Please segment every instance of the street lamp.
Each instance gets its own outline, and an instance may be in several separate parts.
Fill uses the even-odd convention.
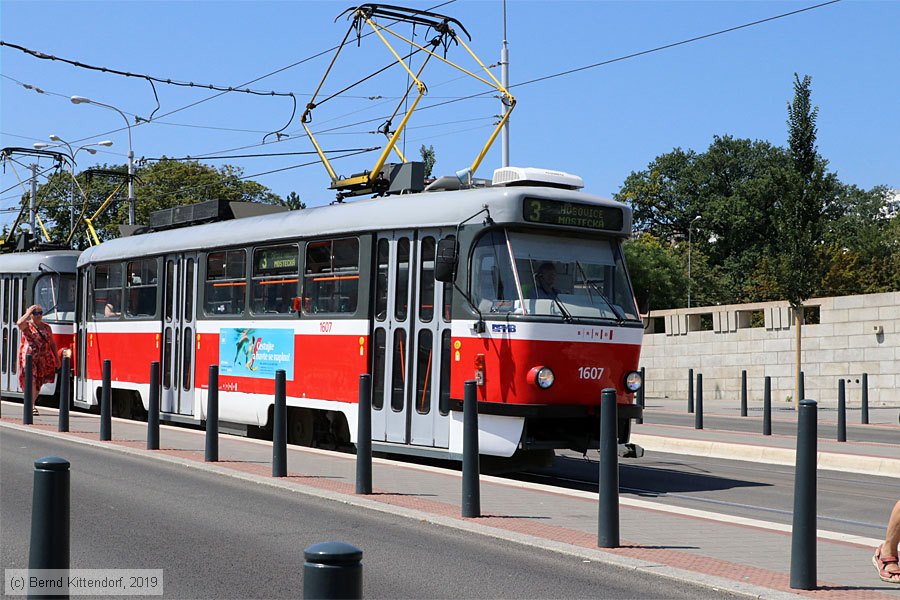
[[[688,254],[688,285],[687,304],[687,308],[691,308],[691,247],[692,229],[694,224],[702,218],[702,215],[697,215],[689,224]]]
[[[77,153],[83,150],[94,156],[98,151],[90,146],[98,146],[109,147],[113,145],[113,141],[107,140],[83,145],[73,150],[71,144],[54,134],[50,134],[49,139],[57,143],[53,145],[41,142],[32,144],[35,149],[43,149],[49,147],[57,147],[61,144],[66,146],[69,151],[71,175],[77,187],[79,185],[75,176],[74,170],[76,166],[76,159]],[[75,200],[73,195],[70,205],[70,232],[74,232],[75,224]]]
[[[133,183],[133,176],[134,172],[133,163],[134,154],[132,149],[131,128],[129,120],[121,110],[113,106],[99,102],[80,96],[72,96],[70,99],[73,104],[91,104],[107,108],[115,111],[119,113],[125,121],[128,132],[129,151],[128,152],[128,187],[129,209],[129,225],[135,225],[135,203]]]

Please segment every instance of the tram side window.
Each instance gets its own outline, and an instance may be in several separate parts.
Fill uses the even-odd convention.
[[[453,284],[445,281],[442,285],[442,311],[441,313],[443,322],[448,323],[451,321],[452,311],[453,289]],[[451,235],[444,239],[455,239],[455,236]]]
[[[296,295],[299,275],[299,251],[297,245],[284,245],[282,246],[255,249],[253,255],[253,270],[251,284],[251,311],[255,314],[291,314],[293,299]]]
[[[125,299],[127,317],[146,318],[152,318],[156,316],[157,302],[158,260],[154,258],[132,261],[127,264],[127,276],[125,285],[126,289]]]
[[[419,288],[419,319],[423,322],[429,322],[433,319],[435,298],[434,292],[435,286],[434,271],[435,249],[435,239],[429,236],[422,239],[421,246],[420,261]]]
[[[377,253],[377,264],[375,304],[375,318],[379,321],[384,321],[386,317],[388,294],[389,243],[387,239],[382,239],[378,240]]]
[[[359,280],[359,241],[355,238],[340,239],[311,242],[307,244],[302,309],[304,314],[334,313],[339,314],[355,313],[357,307]]]
[[[207,258],[207,263],[205,289],[205,312],[210,315],[239,315],[243,313],[245,307],[246,287],[246,254],[244,249],[210,253]]]
[[[122,304],[123,269],[121,263],[97,265],[95,269],[93,295],[92,301],[94,318],[98,320],[118,319],[121,315]]]

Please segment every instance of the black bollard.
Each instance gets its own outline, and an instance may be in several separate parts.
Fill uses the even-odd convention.
[[[741,376],[741,417],[748,417],[748,403],[747,380],[747,371],[742,369]]]
[[[620,546],[619,523],[619,485],[616,390],[612,388],[604,388],[601,393],[600,422],[599,502],[598,531],[598,546],[602,548],[615,548]]]
[[[303,599],[362,599],[362,550],[344,542],[333,541],[314,544],[304,550],[303,587]]]
[[[641,386],[637,393],[637,403],[641,410],[641,416],[636,419],[635,422],[637,424],[643,424],[643,410],[645,407],[645,393],[646,385],[645,372],[645,368],[641,366],[640,370],[641,378]]]
[[[33,363],[32,354],[26,354],[25,359],[23,383],[24,381],[23,398],[23,424],[28,425],[33,424],[33,417],[34,403],[37,399],[33,397]]]
[[[695,413],[695,429],[703,429],[703,398],[702,375],[703,374],[697,373]]]
[[[359,378],[358,405],[357,457],[356,466],[356,494],[372,494],[372,399],[371,378],[370,374],[361,374]]]
[[[689,368],[688,387],[688,413],[694,413],[694,370]]]
[[[159,385],[160,365],[158,361],[151,362],[150,381],[150,388],[148,414],[147,445],[147,450],[159,450],[159,438],[160,434],[159,425],[159,409],[160,391]]]
[[[868,377],[867,373],[863,373],[862,376],[861,401],[861,424],[869,424],[868,388]]]
[[[209,365],[208,395],[206,421],[206,429],[205,462],[217,462],[219,458],[218,433],[218,365]]]
[[[107,359],[103,361],[102,376],[101,398],[100,437],[100,441],[111,441],[111,361]]]
[[[34,464],[33,495],[31,511],[31,533],[28,564],[29,571],[51,569],[69,570],[70,564],[70,463],[63,458],[52,456],[36,460]],[[53,598],[68,598],[68,595],[60,596],[53,594]],[[29,590],[28,597],[38,597]]]
[[[796,589],[812,590],[816,588],[816,510],[817,402],[810,400],[801,400],[798,419],[796,461],[795,472],[790,581],[790,587]]]
[[[838,391],[837,420],[837,442],[846,442],[846,398],[845,381],[843,378],[839,380]]]
[[[465,381],[464,391],[463,414],[463,450],[462,473],[462,516],[472,518],[480,517],[480,481],[478,412],[477,399],[477,385],[475,380]]]
[[[69,432],[69,426],[70,385],[70,360],[69,356],[63,356],[61,364],[60,372],[57,383],[59,387],[59,399],[58,432]]]
[[[287,477],[287,456],[286,439],[287,435],[286,402],[286,374],[284,370],[277,370],[275,380],[275,394],[273,424],[273,450],[272,477]]]
[[[771,411],[772,413],[771,394],[771,376],[765,376],[764,381],[763,421],[763,435],[772,435],[772,418]]]

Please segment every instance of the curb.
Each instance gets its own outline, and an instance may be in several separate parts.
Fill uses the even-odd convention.
[[[674,454],[684,454],[714,458],[746,461],[790,466],[794,466],[796,461],[795,450],[790,448],[780,448],[747,444],[667,437],[643,434],[632,434],[631,440],[646,450]],[[859,455],[842,454],[819,451],[817,455],[818,468],[828,470],[886,477],[900,478],[900,459],[896,459]]]

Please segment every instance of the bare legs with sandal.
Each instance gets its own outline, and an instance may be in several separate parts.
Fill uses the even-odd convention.
[[[32,389],[33,389],[32,397],[33,415],[35,416],[39,416],[39,411],[37,407],[37,402],[39,395],[40,390],[42,386],[34,384]]]
[[[900,544],[900,501],[898,501],[893,508],[887,527],[885,542],[875,550],[875,554],[872,559],[881,579],[886,582],[900,584],[900,564],[898,564],[898,544]]]

